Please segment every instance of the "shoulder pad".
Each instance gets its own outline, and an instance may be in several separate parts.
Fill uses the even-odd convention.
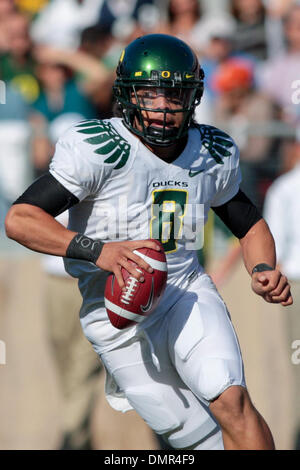
[[[232,147],[235,147],[234,141],[229,135],[217,128],[213,126],[207,125],[201,125],[197,124],[196,127],[199,131],[201,137],[202,145],[207,149],[211,156],[218,164],[224,164],[223,159],[232,155]]]
[[[130,145],[115,129],[110,122],[98,120],[93,120],[83,121],[76,125],[75,128],[77,132],[90,136],[86,138],[83,141],[93,146],[97,146],[93,153],[106,157],[104,162],[109,164],[116,163],[114,167],[115,170],[122,168],[126,163],[129,157],[130,151]]]

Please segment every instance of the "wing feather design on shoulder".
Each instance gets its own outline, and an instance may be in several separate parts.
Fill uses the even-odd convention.
[[[231,152],[228,150],[234,145],[229,135],[213,126],[203,125],[199,125],[198,128],[199,129],[202,141],[202,145],[206,148],[215,161],[220,164],[224,164],[223,158],[231,156]]]
[[[77,125],[77,132],[91,136],[83,140],[92,145],[98,145],[94,152],[107,158],[103,161],[110,164],[115,163],[114,169],[117,170],[123,167],[126,163],[129,157],[130,151],[130,144],[124,139],[122,137],[109,122],[104,122],[100,120],[91,120],[82,122]]]

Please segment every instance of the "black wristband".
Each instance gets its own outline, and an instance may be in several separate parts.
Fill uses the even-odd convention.
[[[99,240],[94,240],[88,237],[83,234],[77,233],[70,243],[67,249],[66,253],[66,257],[69,258],[80,259],[88,261],[95,263],[100,255],[104,244]]]
[[[265,263],[260,263],[255,266],[252,271],[252,275],[256,272],[271,271],[275,269],[269,265]]]

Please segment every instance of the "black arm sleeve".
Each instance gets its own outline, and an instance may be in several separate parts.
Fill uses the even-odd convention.
[[[33,182],[29,188],[12,204],[22,204],[24,203],[33,205],[39,207],[54,217],[55,217],[79,202],[79,199],[75,196],[53,177],[51,173],[48,172]]]
[[[244,237],[251,227],[262,218],[262,216],[256,207],[244,193],[240,189],[239,192],[230,200],[226,203],[220,206],[216,207],[212,207],[212,209],[221,219],[224,223],[231,231],[236,237],[240,239]]]

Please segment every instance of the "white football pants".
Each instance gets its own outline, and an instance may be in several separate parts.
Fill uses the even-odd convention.
[[[222,449],[223,445],[220,428],[212,416],[208,407],[209,403],[231,385],[245,386],[243,364],[238,341],[225,304],[208,276],[204,275],[195,280],[170,310],[153,324],[146,328],[141,324],[137,335],[115,349],[100,355],[107,372],[107,381],[106,392],[109,403],[116,409],[125,411],[134,408],[151,428],[160,435],[174,448],[185,449]],[[122,403],[122,397],[126,400],[127,406]]]

